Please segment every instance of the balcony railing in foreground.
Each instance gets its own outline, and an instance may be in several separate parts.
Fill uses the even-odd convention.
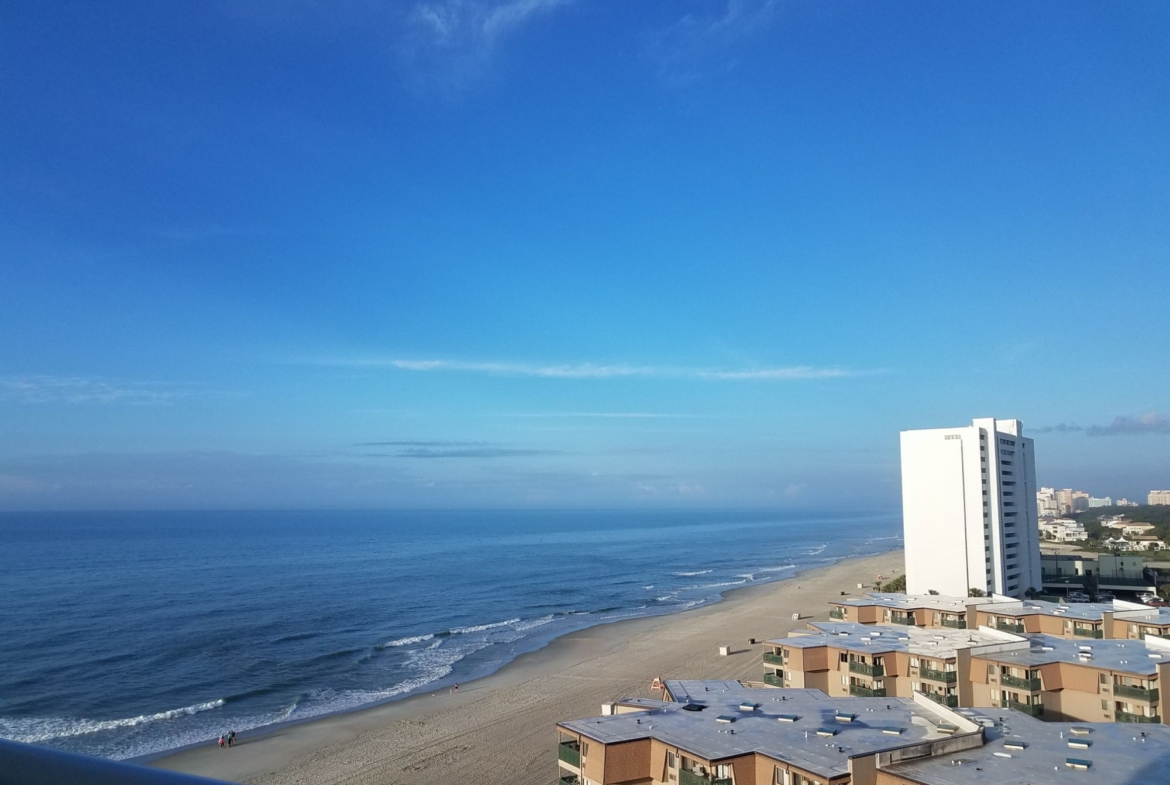
[[[966,629],[966,621],[962,619],[952,619],[944,618],[940,621],[942,626],[957,629]]]
[[[776,665],[785,665],[784,656],[768,652],[763,653],[763,661],[766,663]]]
[[[58,785],[65,782],[71,785],[227,785],[221,781],[77,754],[0,739],[0,780],[6,785]]]
[[[850,661],[849,668],[851,672],[857,673],[874,677],[880,677],[884,676],[884,667],[881,665],[872,665],[867,663],[856,661]]]
[[[770,686],[781,687],[783,686],[783,680],[778,674],[772,673],[764,673],[764,682]]]
[[[846,612],[842,608],[830,608],[829,617],[834,620],[846,620]]]
[[[1098,629],[1078,627],[1074,627],[1073,632],[1075,636],[1101,639],[1103,635],[1102,630]]]
[[[886,697],[886,689],[874,689],[861,686],[862,685],[850,684],[849,689],[850,695],[860,697]]]
[[[1000,620],[996,624],[996,629],[1007,632],[1021,634],[1024,632],[1024,624],[1021,622],[1008,622]]]

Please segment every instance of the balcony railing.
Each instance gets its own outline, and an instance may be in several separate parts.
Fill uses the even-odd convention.
[[[1115,714],[1117,722],[1140,723],[1151,723],[1156,724],[1161,722],[1160,716],[1149,716],[1131,713],[1119,710],[1116,710]]]
[[[925,692],[924,695],[930,699],[942,705],[952,708],[956,708],[958,705],[958,698],[954,695],[947,695],[930,692]]]
[[[870,664],[858,661],[850,661],[849,668],[851,672],[874,677],[880,677],[884,676],[884,668],[882,665]]]
[[[580,778],[575,775],[570,775],[558,778],[556,785],[580,785]]]
[[[1005,674],[1000,676],[1000,682],[1002,686],[1023,689],[1032,692],[1040,691],[1042,687],[1040,678],[1023,678]]]
[[[1024,624],[1021,622],[1009,622],[1001,620],[997,620],[996,625],[996,629],[1002,631],[1020,634],[1024,633]]]
[[[778,674],[772,673],[764,673],[764,682],[769,685],[777,687],[783,687],[783,680]]]
[[[957,679],[957,672],[951,671],[941,671],[923,667],[920,670],[920,674],[923,679],[948,683],[954,683]]]
[[[732,785],[732,780],[728,778],[717,779],[709,775],[705,776],[692,771],[680,769],[679,774],[679,785]]]
[[[1157,687],[1152,689],[1138,686],[1132,686],[1120,684],[1113,684],[1113,695],[1120,697],[1126,697],[1152,703],[1158,701],[1159,696]]]
[[[886,697],[886,689],[873,689],[854,684],[851,684],[849,688],[850,695],[858,697]]]
[[[562,762],[574,767],[580,768],[580,749],[573,744],[562,743],[558,745],[558,759]]]
[[[1034,716],[1041,716],[1043,713],[1043,706],[1039,704],[1027,704],[1015,701],[1007,700],[1001,702],[1001,708],[1009,708]]]
[[[962,619],[952,619],[944,618],[940,621],[942,626],[957,629],[966,629],[966,621]]]
[[[1102,630],[1098,629],[1079,627],[1074,627],[1073,632],[1075,636],[1101,639],[1103,635]]]
[[[891,615],[891,622],[895,624],[907,625],[912,626],[916,624],[915,620],[913,615]]]
[[[770,652],[765,652],[763,655],[763,661],[766,663],[776,665],[784,665],[785,661],[782,655],[778,655]]]
[[[846,613],[844,609],[835,607],[829,609],[829,615],[830,619],[837,620],[846,620]]]

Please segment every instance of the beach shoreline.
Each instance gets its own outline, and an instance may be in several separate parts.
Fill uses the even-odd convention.
[[[844,559],[828,566],[806,568],[787,579],[737,587],[721,593],[721,600],[674,613],[614,621],[570,632],[514,659],[490,675],[450,688],[242,734],[236,748],[228,751],[206,744],[167,753],[145,762],[152,766],[231,781],[272,785],[299,783],[422,783],[438,781],[544,783],[555,777],[555,721],[599,714],[601,703],[632,695],[648,695],[653,677],[761,679],[761,649],[747,640],[779,637],[813,619],[827,620],[827,601],[862,584],[871,585],[877,573],[890,576],[902,573],[902,550],[877,555]],[[719,657],[719,645],[732,646],[731,656]]]

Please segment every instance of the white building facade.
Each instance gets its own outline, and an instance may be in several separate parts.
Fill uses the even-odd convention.
[[[966,596],[971,589],[1021,598],[1029,588],[1041,590],[1041,574],[1033,439],[1023,437],[1021,421],[985,418],[964,427],[905,431],[901,433],[901,460],[907,592]]]

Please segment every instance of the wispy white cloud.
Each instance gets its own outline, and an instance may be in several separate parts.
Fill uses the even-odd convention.
[[[1118,416],[1108,425],[1083,426],[1062,423],[1054,426],[1046,426],[1035,429],[1035,433],[1071,433],[1082,432],[1089,436],[1143,435],[1147,434],[1170,435],[1170,413],[1165,414],[1150,412],[1135,416]]]
[[[67,403],[111,403],[156,404],[190,396],[193,391],[180,385],[159,382],[121,381],[96,378],[51,376],[47,375],[20,375],[0,377],[0,399],[11,400],[24,403],[62,402]]]
[[[747,40],[772,24],[778,15],[779,3],[774,0],[697,0],[691,4],[691,9],[656,34],[651,45],[651,53],[658,62],[661,74],[669,84],[680,86],[699,81],[710,73],[730,70],[737,64],[740,50]]]
[[[388,368],[416,372],[459,372],[491,375],[573,379],[600,379],[637,377],[712,380],[809,380],[871,375],[885,372],[881,370],[855,370],[837,367],[820,367],[804,365],[737,369],[621,364],[573,363],[540,364],[516,362],[447,360],[443,359],[359,358],[333,358],[306,361],[315,364],[347,367]]]
[[[426,83],[440,82],[449,87],[459,88],[482,75],[484,68],[505,39],[530,23],[570,4],[571,0],[428,0],[416,4],[408,14],[403,50],[413,67],[414,74]]]
[[[615,419],[686,419],[712,417],[718,417],[722,415],[681,414],[671,413],[637,412],[513,412],[509,413],[497,413],[496,417],[517,418],[549,419],[584,418]]]

